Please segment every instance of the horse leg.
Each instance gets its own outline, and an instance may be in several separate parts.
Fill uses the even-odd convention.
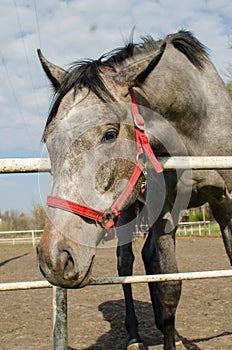
[[[214,217],[219,224],[223,239],[225,248],[231,264],[232,266],[232,193],[229,193],[227,186],[222,176],[218,172],[214,171],[193,171],[193,187],[192,196],[190,202],[189,207],[193,207],[201,205],[207,202],[209,203],[213,213]]]
[[[150,230],[149,234],[142,251],[142,255],[147,275],[148,274],[153,274],[174,273],[178,272],[175,256],[175,229],[169,233],[164,233],[167,220],[163,218],[157,221]],[[149,283],[150,294],[155,316],[156,325],[160,329],[164,336],[164,350],[172,350],[176,349],[175,344],[175,313],[180,298],[181,290],[181,281],[171,281],[167,282]]]
[[[232,265],[232,199],[229,193],[227,192],[220,197],[215,197],[210,200],[210,205],[214,216],[220,227],[224,244],[225,248],[226,251],[230,261],[231,267]]]
[[[129,276],[133,274],[133,268],[134,256],[132,248],[132,243],[134,226],[133,217],[134,219],[133,212],[127,213],[123,212],[120,221],[119,226],[117,229],[118,244],[117,251],[117,264],[118,272],[119,276]],[[138,321],[135,312],[132,292],[132,288],[131,284],[123,284],[123,289],[125,301],[125,309],[126,313],[125,318],[125,326],[127,330],[128,334],[128,350],[144,349],[138,331]],[[125,224],[128,218],[130,222]]]
[[[221,228],[222,235],[225,248],[226,251],[230,261],[231,267],[232,265],[232,219],[230,219],[230,220],[226,226],[220,225],[220,222],[219,224]]]
[[[124,284],[123,289],[125,301],[126,316],[125,317],[125,326],[127,330],[128,334],[128,345],[135,344],[142,344],[138,331],[138,321],[135,312],[134,305],[133,301],[132,288],[131,284]],[[134,255],[132,249],[132,242],[122,246],[118,246],[117,248],[118,268],[118,272],[119,276],[129,276],[133,274],[133,269]],[[138,350],[140,345],[137,346]]]

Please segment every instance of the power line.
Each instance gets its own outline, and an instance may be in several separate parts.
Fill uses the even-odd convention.
[[[4,68],[9,85],[12,92],[12,94],[14,98],[17,108],[21,117],[23,121],[24,126],[26,131],[26,133],[28,137],[27,139],[31,141],[30,142],[32,145],[32,141],[30,133],[26,122],[22,112],[21,107],[20,105],[12,83],[8,69],[2,54],[0,50],[0,55],[2,64]]]
[[[37,31],[38,35],[39,42],[39,46],[42,47],[41,37],[40,30],[39,19],[38,15],[37,6],[36,0],[34,0],[34,7],[36,22]]]
[[[34,0],[34,8],[36,23],[36,25],[38,37],[39,48],[41,49],[42,47],[41,33],[39,19],[37,4],[37,2],[38,1]],[[45,75],[43,75],[43,79],[47,84],[47,80],[45,79]]]
[[[0,51],[0,53],[2,64],[4,68],[8,82],[12,92],[13,97],[14,97],[17,107],[18,111],[19,110],[21,116],[22,114],[21,106],[20,105],[16,94],[12,83],[8,69],[2,54]]]
[[[27,66],[32,88],[35,101],[37,109],[38,112],[39,108],[38,101],[37,99],[37,96],[34,85],[32,72],[31,69],[29,60],[28,56],[25,42],[22,28],[19,14],[18,9],[16,2],[16,0],[13,0],[14,5],[17,19],[18,24],[20,33],[20,36],[22,41],[25,57]],[[40,118],[42,124],[42,119],[40,116]],[[34,3],[35,5],[35,2]],[[40,36],[39,37],[40,39]]]

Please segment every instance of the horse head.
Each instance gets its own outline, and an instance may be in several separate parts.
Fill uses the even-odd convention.
[[[99,225],[98,215],[107,215],[107,211],[122,193],[128,181],[133,174],[137,156],[134,124],[131,116],[130,93],[131,87],[136,84],[137,78],[149,65],[151,57],[141,58],[131,66],[128,62],[129,69],[113,67],[95,61],[83,62],[69,72],[47,61],[39,50],[40,61],[55,90],[55,95],[44,133],[44,139],[51,159],[52,187],[51,198],[62,198],[62,203],[79,203],[79,207],[89,208],[97,212],[95,216],[74,215],[71,209],[65,210],[51,204],[47,211],[47,222],[38,249],[38,256],[40,269],[46,278],[53,284],[68,288],[84,286],[88,281],[93,263],[96,247],[104,235],[104,225]],[[135,201],[139,194],[143,180],[142,168],[132,190],[121,207],[126,207]]]

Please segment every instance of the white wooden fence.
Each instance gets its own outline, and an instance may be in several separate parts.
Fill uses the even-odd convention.
[[[33,247],[35,246],[38,241],[39,241],[40,237],[37,237],[38,232],[40,234],[44,231],[42,230],[32,230],[34,229],[30,230],[10,231],[1,231],[0,234],[0,244],[3,243],[11,243],[14,245],[17,243],[32,243]]]
[[[220,228],[218,224],[216,222],[212,221],[198,221],[194,222],[180,222],[177,229],[176,234],[178,236],[211,236],[211,225],[214,225],[217,229],[217,235],[219,234],[220,236]],[[143,237],[147,235],[148,233],[149,226],[146,224],[136,224],[135,226],[134,237]]]
[[[43,230],[35,230],[31,230],[9,231],[0,231],[0,244],[10,244],[14,245],[18,243],[31,243],[33,247],[39,242],[41,234],[42,234]],[[176,234],[179,236],[206,236],[211,236],[211,224],[215,224],[215,222],[207,221],[200,221],[196,222],[180,222]],[[135,230],[134,235],[135,237],[144,236],[148,231],[148,225],[135,225]],[[220,232],[220,229],[218,225],[218,232]]]
[[[185,235],[183,236],[191,235],[189,236],[193,236],[195,235],[200,236],[204,235],[211,236],[211,224],[216,224],[215,222],[207,221],[198,221],[194,222],[180,222],[177,229],[176,234],[180,236]],[[220,232],[220,229],[218,224],[218,232]]]
[[[173,280],[186,280],[204,278],[232,277],[232,270],[222,270],[220,271],[205,271],[188,273],[168,274],[162,275],[140,276],[114,277],[96,278],[92,278],[90,282],[91,285],[113,284],[134,283],[155,282]],[[53,287],[54,295],[54,311],[53,350],[68,350],[67,324],[67,291],[59,287]],[[159,159],[164,169],[232,169],[232,157],[175,157],[167,159],[165,158]],[[50,172],[50,163],[48,159],[2,159],[0,162],[0,173],[15,173],[38,172]],[[43,288],[52,287],[47,281],[35,281],[37,282],[9,283],[4,283],[0,284],[0,291],[9,291],[22,289]]]

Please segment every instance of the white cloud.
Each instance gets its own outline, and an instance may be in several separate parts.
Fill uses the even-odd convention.
[[[211,50],[211,57],[220,72],[226,63],[231,60],[231,52],[228,48],[228,37],[232,28],[229,22],[232,15],[232,6],[231,1],[202,1],[166,0],[158,1],[146,0],[142,1],[106,0],[98,1],[92,0],[78,1],[44,0],[29,2],[25,0],[17,0],[13,2],[6,0],[1,0],[0,8],[2,16],[1,30],[0,34],[1,48],[0,53],[5,65],[2,65],[0,72],[1,76],[0,96],[2,117],[1,125],[6,126],[7,122],[13,129],[27,124],[31,134],[39,134],[45,121],[50,93],[49,88],[46,92],[40,87],[48,86],[36,54],[36,49],[41,46],[46,56],[51,60],[63,66],[79,58],[91,57],[96,58],[106,51],[123,44],[123,38],[128,37],[132,28],[136,25],[135,36],[136,41],[141,35],[150,34],[157,38],[182,28],[192,30]],[[7,148],[17,148],[25,146],[21,144],[21,136],[16,129],[11,134],[15,136],[10,145],[8,139],[5,144],[4,135],[1,139],[1,149],[7,152]],[[33,140],[33,148],[38,150],[40,138]]]

